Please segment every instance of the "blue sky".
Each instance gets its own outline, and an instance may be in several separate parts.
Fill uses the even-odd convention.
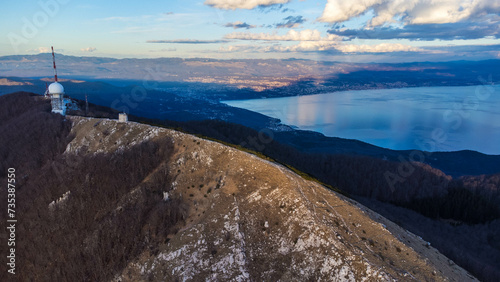
[[[47,52],[52,44],[59,54],[82,56],[150,58],[155,57],[262,58],[302,58],[318,60],[354,61],[402,61],[470,59],[470,60],[500,58],[500,2],[492,0],[453,0],[439,1],[417,0],[404,1],[394,0],[329,0],[325,1],[307,0],[242,0],[128,1],[25,0],[2,3],[4,13],[0,19],[0,55],[33,54]]]

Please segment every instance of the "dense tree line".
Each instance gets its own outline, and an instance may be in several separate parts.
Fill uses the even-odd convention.
[[[500,203],[500,173],[497,174],[489,175],[469,176],[461,177],[458,181],[465,187],[469,190],[479,194],[488,199],[493,199],[495,202]]]
[[[69,134],[70,125],[61,115],[51,113],[46,101],[23,93],[0,97],[0,104],[12,116],[7,116],[0,125],[3,134],[0,145],[1,162],[2,168],[16,167],[16,213],[18,217],[16,251],[17,265],[16,280],[24,281],[109,281],[140,254],[146,250],[154,254],[158,253],[158,246],[167,239],[168,234],[176,232],[175,225],[184,219],[186,207],[179,198],[172,197],[167,201],[163,201],[163,193],[170,190],[172,181],[167,164],[173,152],[172,141],[167,138],[153,142],[145,142],[124,150],[106,154],[84,154],[78,155],[62,154],[71,138]],[[50,207],[50,203],[56,200],[69,191],[68,197]],[[5,255],[7,244],[1,244],[0,252]],[[7,281],[5,270],[0,275],[0,281]],[[0,201],[6,203],[6,193],[1,193]],[[0,215],[6,219],[6,209],[1,209]],[[28,150],[14,155],[11,150]],[[1,175],[0,182],[6,183],[5,175]]]
[[[413,233],[419,235],[425,240],[431,243],[431,245],[454,262],[470,272],[481,281],[499,281],[500,273],[500,219],[498,219],[481,224],[458,224],[454,221],[442,219],[432,219],[421,214],[415,211],[404,207],[365,198],[357,198],[358,201],[374,210]]]
[[[436,219],[444,219],[453,220],[457,224],[461,222],[469,224],[475,224],[486,223],[496,219],[500,218],[500,209],[498,204],[489,200],[477,192],[473,192],[463,187],[450,187],[446,195],[437,197],[429,197],[414,199],[405,203],[398,203],[405,207],[409,208],[418,212],[425,216]]]
[[[20,171],[37,169],[65,150],[67,144],[71,138],[69,134],[71,126],[70,122],[64,120],[63,116],[51,114],[50,100],[42,99],[40,96],[24,92],[0,96],[0,177],[5,177],[8,168],[13,167]]]
[[[18,231],[22,236],[19,243],[19,255],[23,260],[23,271],[19,276],[28,279],[62,281],[96,281],[109,280],[146,249],[163,242],[177,222],[183,218],[183,203],[178,199],[163,201],[163,192],[171,189],[171,179],[164,162],[169,160],[172,150],[172,141],[163,139],[160,143],[148,142],[142,143],[122,152],[110,154],[83,155],[69,161],[64,154],[53,161],[51,166],[44,167],[24,185],[18,195],[18,199],[23,199],[19,207],[23,222]],[[57,199],[67,191],[71,192],[67,201],[56,204],[54,211],[47,207],[50,202]],[[137,188],[133,196],[128,193]],[[149,176],[152,181],[144,181]]]

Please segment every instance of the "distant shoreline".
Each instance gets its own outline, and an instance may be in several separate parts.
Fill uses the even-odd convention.
[[[363,141],[376,146],[393,150],[423,150],[428,145],[421,145],[431,142],[434,148],[426,151],[439,152],[451,152],[465,150],[471,150],[490,155],[500,155],[491,145],[500,135],[495,129],[497,125],[493,121],[499,120],[491,106],[499,103],[498,99],[490,94],[488,98],[479,95],[482,89],[477,86],[413,87],[395,89],[380,89],[341,91],[304,96],[296,96],[240,100],[225,100],[220,102],[231,106],[256,112],[280,120],[283,124],[293,128],[321,133],[328,137],[338,137]],[[434,131],[444,132],[442,140],[434,140]],[[497,85],[490,91],[499,92]],[[419,94],[425,96],[424,101],[419,98]],[[486,124],[485,119],[493,122]]]

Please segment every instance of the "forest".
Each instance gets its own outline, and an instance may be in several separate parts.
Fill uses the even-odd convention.
[[[60,115],[50,113],[50,102],[26,93],[0,96],[0,132],[1,180],[4,184],[8,166],[16,168],[16,192],[18,221],[16,249],[18,269],[23,269],[15,274],[18,281],[108,281],[138,255],[147,250],[153,254],[158,252],[159,243],[164,243],[170,233],[175,233],[174,225],[184,218],[185,208],[180,199],[173,198],[163,202],[163,192],[169,190],[171,181],[165,161],[169,159],[173,151],[171,140],[166,139],[156,142],[145,142],[119,153],[74,156],[61,154],[71,140],[70,123]],[[0,253],[6,253],[7,244],[1,244]],[[6,272],[1,272],[0,281],[7,281]],[[131,198],[127,195],[132,189],[136,189],[135,197]],[[1,193],[0,200],[6,203],[6,193]],[[6,209],[1,209],[0,215],[6,219]],[[61,196],[69,191],[69,197],[64,201]],[[47,208],[52,201],[56,202],[51,208]]]

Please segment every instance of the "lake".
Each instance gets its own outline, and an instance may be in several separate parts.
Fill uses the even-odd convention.
[[[416,149],[431,151],[444,151],[473,150],[488,154],[500,154],[500,86],[480,85],[478,86],[441,87],[428,87],[370,90],[346,91],[313,95],[276,98],[224,101],[228,105],[246,109],[279,119],[285,124],[305,130],[317,131],[327,136],[356,139],[382,147],[399,150]]]

